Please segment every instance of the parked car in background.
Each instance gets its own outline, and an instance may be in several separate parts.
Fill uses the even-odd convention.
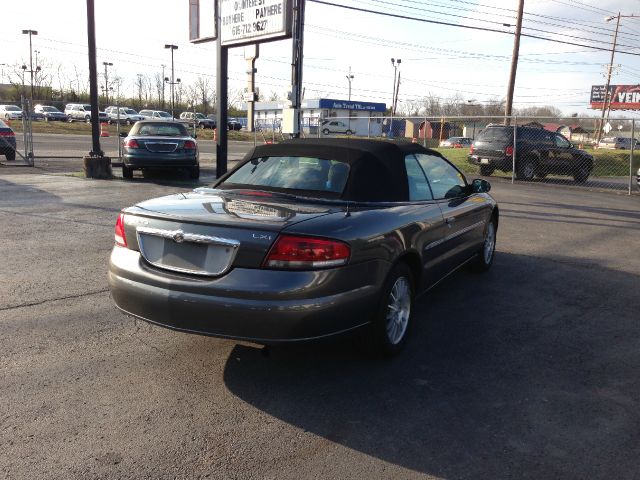
[[[578,149],[561,134],[539,128],[527,126],[518,126],[516,132],[517,140],[516,144],[515,173],[518,179],[531,180],[535,177],[542,178],[549,174],[569,175],[573,177],[575,182],[584,184],[590,175],[594,165],[593,156],[586,152]],[[508,172],[513,171],[514,139],[514,127],[502,125],[489,125],[477,135],[471,146],[468,158],[469,162],[480,167],[481,174],[487,176],[492,174],[496,169]]]
[[[352,135],[353,131],[347,124],[341,121],[335,120],[326,120],[322,122],[321,129],[323,135],[328,135],[334,133],[342,133],[348,135]]]
[[[473,141],[471,138],[465,137],[450,137],[450,138],[443,140],[439,143],[439,147],[444,148],[466,148],[470,147]]]
[[[238,131],[242,129],[243,128],[243,124],[242,123],[239,119],[235,118],[228,118],[227,125],[228,125],[228,129],[232,131]]]
[[[0,120],[0,155],[4,155],[7,160],[15,160],[16,156],[16,139],[15,134],[11,127],[6,124],[3,120]]]
[[[152,119],[161,120],[172,120],[173,118],[169,112],[158,110],[142,110],[138,113],[146,120],[154,120]]]
[[[68,118],[68,122],[79,121],[83,121],[87,123],[91,123],[91,104],[78,104],[72,103],[66,105],[64,112]],[[108,115],[103,111],[99,111],[99,122],[108,122]]]
[[[638,149],[638,140],[634,138],[626,137],[609,137],[601,139],[597,144],[597,148],[602,149],[615,149],[630,150],[633,144],[634,149]]]
[[[202,113],[185,111],[180,114],[179,118],[182,122],[187,124],[191,126],[196,126],[197,128],[204,129],[208,128],[212,129],[216,127],[216,122],[208,118]]]
[[[111,124],[115,123],[119,121],[122,124],[127,124],[132,125],[136,122],[146,118],[133,109],[126,107],[122,107],[110,106],[105,109],[105,113],[107,114],[108,118],[108,123]]]
[[[198,179],[200,174],[198,146],[196,140],[187,132],[187,128],[182,122],[169,121],[145,120],[135,123],[127,135],[123,133],[122,173],[124,178],[132,178],[134,170],[153,169],[186,169],[192,179]]]
[[[7,120],[21,120],[23,116],[23,112],[18,106],[12,105],[0,105],[0,118]]]
[[[464,175],[440,154],[416,144],[357,139],[318,139],[312,138],[255,147],[240,164],[211,187],[149,200],[123,210],[117,220],[108,276],[112,299],[123,312],[173,330],[269,344],[312,340],[358,330],[369,349],[389,356],[401,351],[409,334],[415,298],[466,263],[477,271],[487,271],[493,262],[499,218],[498,205],[488,193],[490,184],[481,178],[468,183]]]
[[[42,115],[44,121],[67,121],[69,117],[54,106],[43,105],[38,104],[34,108],[35,113]]]

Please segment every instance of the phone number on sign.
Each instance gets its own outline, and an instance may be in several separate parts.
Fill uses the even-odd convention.
[[[262,32],[266,30],[267,24],[267,20],[258,21],[251,23],[234,26],[232,29],[232,35],[234,36],[243,35],[256,32]]]

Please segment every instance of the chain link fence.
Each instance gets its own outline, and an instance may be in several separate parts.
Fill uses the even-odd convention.
[[[556,118],[524,117],[342,117],[333,116],[329,118],[305,118],[302,123],[302,136],[323,138],[344,136],[366,138],[391,139],[418,143],[438,151],[467,174],[474,175],[508,177],[513,182],[518,181],[576,185],[582,187],[635,192],[636,178],[640,167],[639,134],[635,119],[616,119],[609,122],[612,129],[597,142],[598,119],[572,117],[563,121]],[[271,128],[276,128],[277,120]]]

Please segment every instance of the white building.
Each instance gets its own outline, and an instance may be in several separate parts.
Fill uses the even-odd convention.
[[[303,99],[301,106],[301,122],[304,133],[311,135],[318,135],[318,127],[322,122],[330,120],[338,120],[346,125],[355,135],[364,136],[380,136],[382,132],[382,122],[387,106],[383,103],[364,102],[328,99]],[[256,102],[254,107],[255,125],[264,128],[270,129],[274,126],[278,128],[283,117],[283,109],[289,108],[289,102],[283,100],[272,102]],[[324,129],[320,128],[320,133]]]

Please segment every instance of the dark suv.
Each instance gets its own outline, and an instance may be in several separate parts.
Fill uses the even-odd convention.
[[[515,134],[517,141],[515,145],[515,172],[518,179],[531,180],[536,176],[543,179],[547,174],[571,175],[577,183],[585,183],[591,173],[594,163],[593,157],[586,152],[575,148],[565,137],[560,134],[540,128],[528,126],[517,126]],[[513,126],[497,125],[489,125],[478,134],[470,149],[468,161],[480,167],[481,174],[487,176],[492,174],[496,169],[508,172],[513,170],[514,138],[514,130]]]

